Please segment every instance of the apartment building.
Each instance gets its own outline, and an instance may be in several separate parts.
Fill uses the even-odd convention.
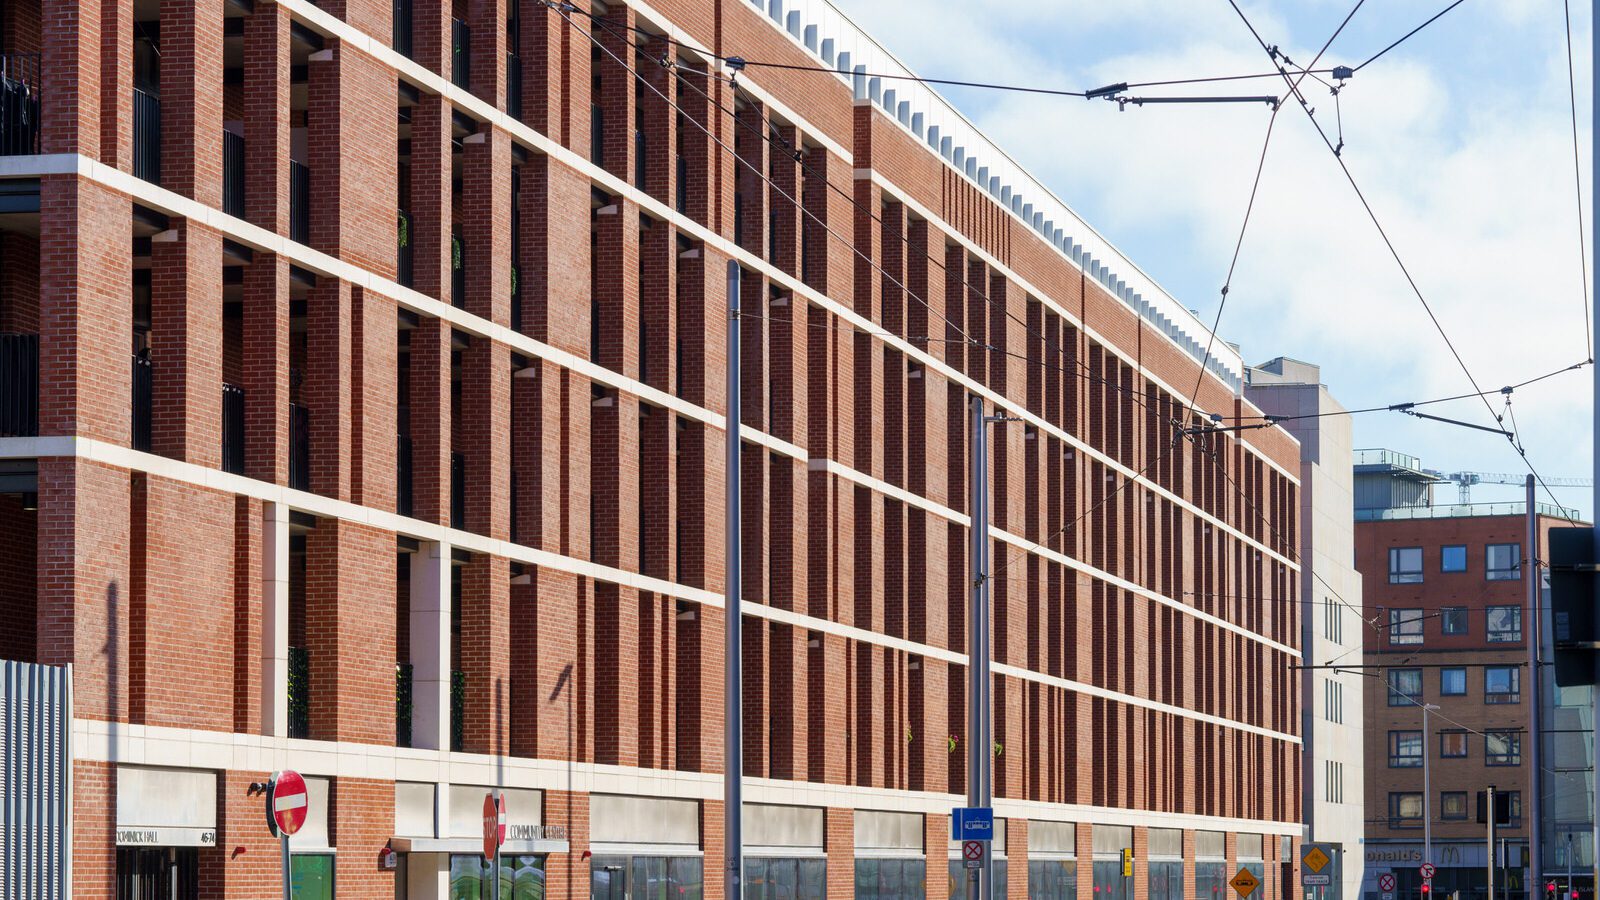
[[[1238,867],[1255,869],[1266,897],[1291,895],[1301,810],[1299,447],[1281,428],[1182,436],[1178,427],[1249,416],[1239,356],[956,113],[878,44],[821,0],[558,4],[513,0],[221,0],[193,3],[0,0],[0,572],[0,658],[72,669],[70,879],[77,896],[279,896],[278,851],[250,785],[283,768],[307,777],[310,819],[293,841],[296,897],[489,897],[477,819],[486,791],[505,793],[510,827],[503,876],[518,897],[723,896],[724,417],[741,417],[746,871],[750,896],[947,897],[958,874],[947,816],[966,794],[967,411],[972,394],[1003,415],[992,445],[996,871],[1009,897],[1169,898],[1220,895]],[[740,264],[742,404],[726,404],[728,262]]]
[[[1556,691],[1547,673],[1536,698],[1528,674],[1528,639],[1542,639],[1549,660],[1549,627],[1528,620],[1526,591],[1530,557],[1539,558],[1550,528],[1567,524],[1574,511],[1539,503],[1537,510],[1539,548],[1528,548],[1525,503],[1436,504],[1433,487],[1445,480],[1412,455],[1376,449],[1355,452],[1356,564],[1362,575],[1366,613],[1376,629],[1365,651],[1367,860],[1364,890],[1376,894],[1380,875],[1392,871],[1400,893],[1417,897],[1422,881],[1417,867],[1426,860],[1439,867],[1432,890],[1467,898],[1487,896],[1489,866],[1497,868],[1497,896],[1529,896],[1529,885],[1541,875],[1558,878],[1565,892],[1568,869],[1592,866],[1592,828],[1588,802],[1592,765],[1584,737],[1591,705],[1588,689]],[[1510,823],[1497,829],[1502,842],[1491,857],[1479,815],[1479,794],[1491,785],[1509,796]],[[1532,793],[1543,794],[1544,864],[1533,873],[1528,854]],[[1544,771],[1533,770],[1528,704],[1543,703]],[[1431,822],[1432,860],[1424,856],[1424,818]],[[1586,891],[1592,877],[1577,882]]]
[[[1333,847],[1330,886],[1311,886],[1317,900],[1358,899],[1364,870],[1362,854],[1365,831],[1364,678],[1360,669],[1338,669],[1337,664],[1360,659],[1367,636],[1362,607],[1362,583],[1355,566],[1352,423],[1343,407],[1321,381],[1319,366],[1283,356],[1247,369],[1246,397],[1266,414],[1281,418],[1281,425],[1299,441],[1301,457],[1299,472],[1301,591],[1302,608],[1300,645],[1307,667],[1300,680],[1304,823],[1308,840]]]

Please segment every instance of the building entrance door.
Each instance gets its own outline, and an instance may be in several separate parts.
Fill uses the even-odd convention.
[[[122,847],[117,849],[116,900],[198,900],[198,848],[162,848]]]

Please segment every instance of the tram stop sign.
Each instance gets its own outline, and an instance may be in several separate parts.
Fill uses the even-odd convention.
[[[1309,871],[1314,874],[1320,874],[1332,860],[1330,856],[1321,844],[1312,844],[1307,846],[1303,853],[1302,862]]]
[[[268,785],[266,802],[269,824],[276,833],[284,837],[293,836],[303,825],[307,816],[309,805],[306,783],[300,774],[291,770],[284,770],[277,773]]]
[[[506,831],[506,807],[503,794],[498,797],[494,791],[486,794],[483,809],[483,846],[485,860],[493,860],[504,842]]]

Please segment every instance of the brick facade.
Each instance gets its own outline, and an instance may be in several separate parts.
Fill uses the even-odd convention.
[[[77,715],[140,744],[140,763],[217,770],[216,843],[198,851],[206,895],[277,896],[272,846],[246,787],[278,767],[331,778],[327,829],[340,897],[395,896],[395,875],[372,862],[399,833],[395,781],[534,788],[567,843],[546,861],[549,896],[585,897],[591,874],[591,794],[661,794],[697,800],[706,898],[722,897],[725,415],[741,417],[746,800],[819,808],[829,896],[852,895],[859,810],[919,812],[928,897],[946,898],[948,812],[966,793],[969,394],[981,389],[1014,419],[991,430],[995,795],[1008,826],[1011,897],[1028,897],[1031,820],[1076,822],[1079,890],[1092,891],[1090,825],[1139,819],[1194,830],[1266,834],[1271,897],[1289,897],[1274,864],[1299,811],[1295,445],[1275,430],[1175,441],[1197,363],[896,122],[830,75],[770,69],[712,78],[694,51],[652,38],[670,26],[717,53],[801,64],[810,59],[749,2],[611,4],[603,21],[495,0],[410,3],[414,66],[393,55],[390,3],[168,3],[147,23],[160,44],[161,187],[89,169],[41,178],[37,234],[0,229],[0,330],[40,335],[40,437],[0,440],[0,459],[31,462],[37,498],[0,492],[0,654],[75,667]],[[6,0],[4,21],[43,22],[44,148],[133,171],[134,27],[131,4]],[[74,877],[81,895],[114,894],[114,821],[77,815]],[[95,744],[79,752],[77,804],[105,809],[127,756]],[[728,261],[740,262],[742,403],[728,408]],[[1248,412],[1224,382],[1204,378],[1194,416]],[[452,19],[472,34],[467,87],[452,85]],[[243,115],[243,172],[223,160],[223,118]],[[141,446],[140,381],[150,377],[149,446]],[[243,217],[219,209],[236,177]],[[223,382],[244,391],[236,429]],[[1151,897],[1142,867],[1128,896]]]

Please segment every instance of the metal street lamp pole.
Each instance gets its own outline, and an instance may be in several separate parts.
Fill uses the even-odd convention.
[[[975,392],[971,395],[970,474],[970,585],[968,609],[969,660],[968,673],[968,752],[967,801],[969,807],[990,807],[992,798],[991,766],[993,753],[990,714],[990,661],[988,626],[989,604],[989,568],[987,440],[987,418],[983,397]],[[973,900],[990,900],[992,890],[990,853],[986,847],[981,865],[970,879],[968,896]]]
[[[1424,788],[1423,801],[1424,836],[1424,862],[1433,864],[1431,849],[1431,784],[1430,775],[1431,771],[1429,745],[1429,713],[1440,708],[1438,705],[1423,703],[1422,708],[1423,718],[1422,739]]]

